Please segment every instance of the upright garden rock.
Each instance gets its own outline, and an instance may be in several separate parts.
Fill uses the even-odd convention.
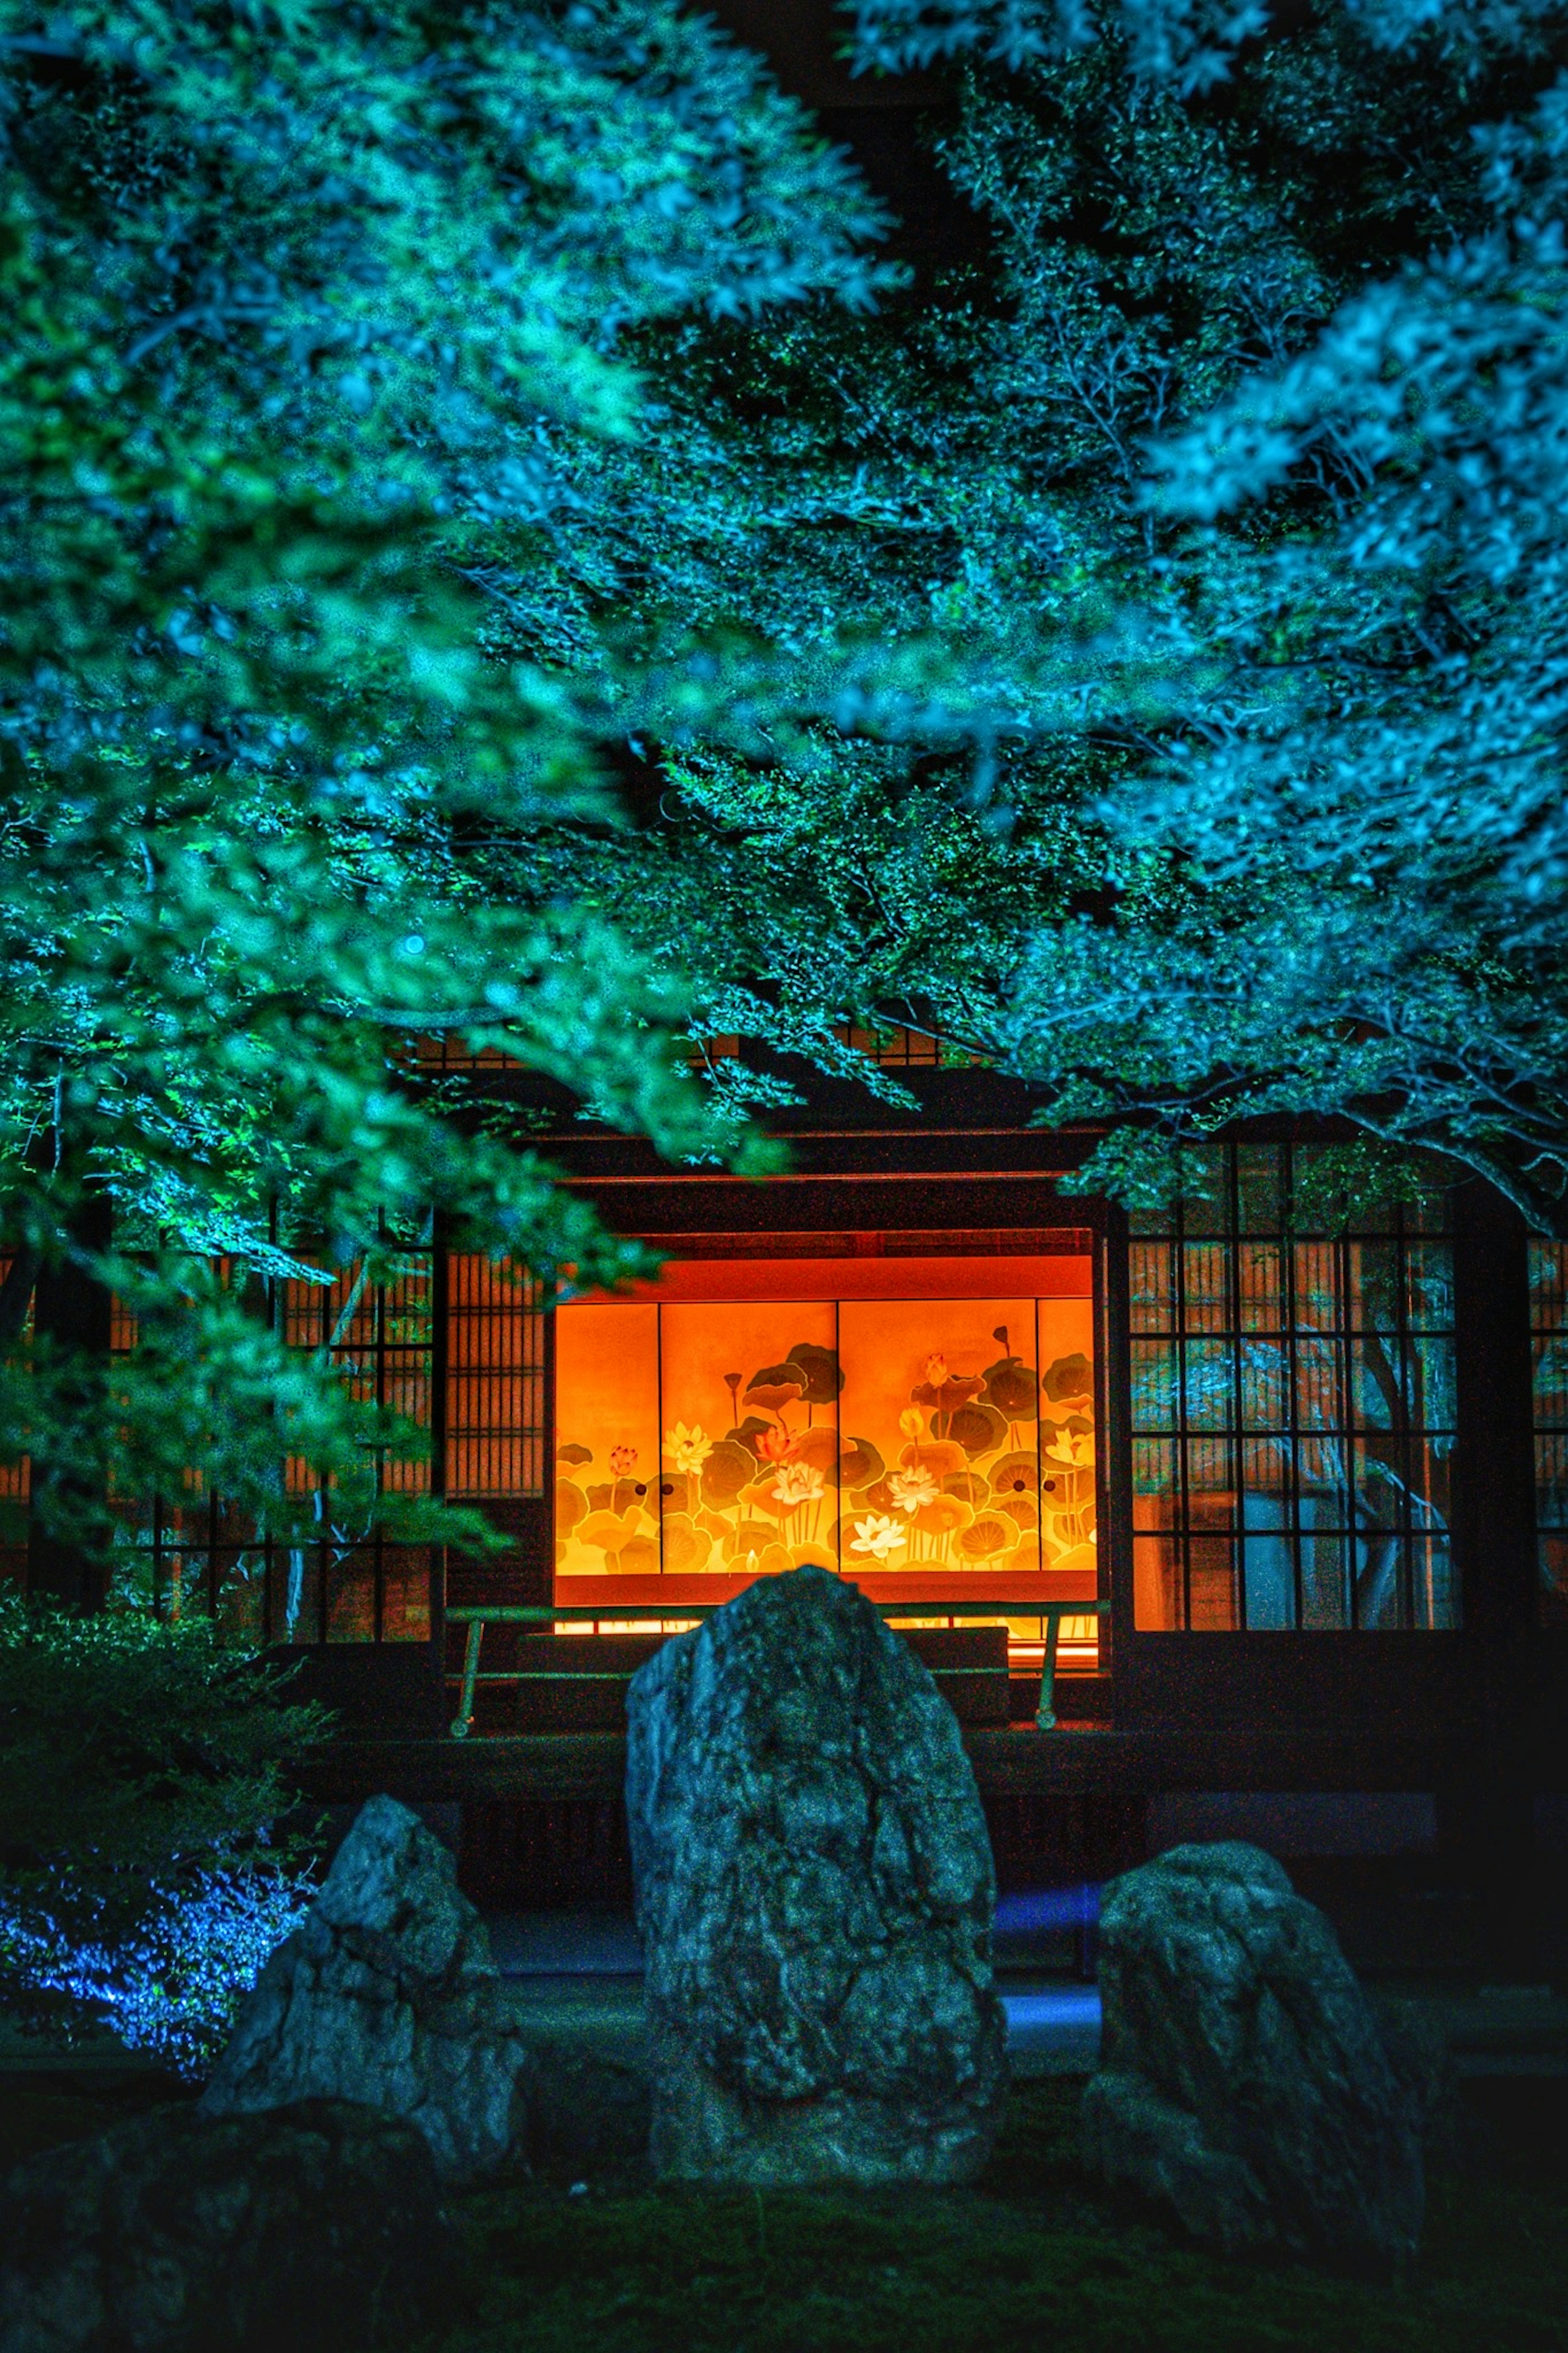
[[[303,1924],[268,1959],[204,2094],[202,2105],[210,2116],[258,2111],[313,2095],[364,2101],[406,2118],[425,2133],[443,2179],[462,2182],[492,2169],[521,2137],[521,2074],[527,2056],[513,2006],[491,1960],[488,1934],[475,1908],[458,1890],[452,1856],[407,1808],[380,1796],[363,1807]]]
[[[1100,2069],[1086,2089],[1082,2117],[1084,2158],[1094,2171],[1168,2202],[1192,2232],[1230,2249],[1274,2246],[1378,2274],[1398,2272],[1415,2253],[1425,2206],[1418,2118],[1387,2056],[1374,2017],[1324,1915],[1295,1894],[1281,1865],[1253,1846],[1227,1842],[1181,1847],[1114,1882],[1100,1910],[1100,1972],[1104,2018]]]
[[[927,1670],[856,1589],[817,1568],[760,1579],[696,1630],[667,1642],[631,1683],[627,1800],[639,1925],[645,1943],[653,2166],[661,2176],[764,2185],[829,2180],[944,2182],[970,2178],[989,2152],[1005,2085],[1005,2019],[992,1987],[990,1936],[995,1891],[986,1827],[956,1722]]]
[[[346,2353],[367,2345],[402,2343],[411,2321],[446,2285],[449,2251],[429,2146],[414,2127],[370,2108],[342,2102],[310,2101],[251,2117],[213,2118],[186,2105],[160,2107],[97,2138],[59,2146],[17,2167],[0,2189],[0,2353]]]

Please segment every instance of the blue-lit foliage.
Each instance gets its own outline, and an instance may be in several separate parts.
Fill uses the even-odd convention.
[[[289,1704],[287,1678],[218,1643],[205,1619],[162,1624],[137,1611],[76,1619],[0,1593],[0,1999],[10,2011],[66,2032],[104,2018],[126,2039],[193,2068],[304,1897],[310,1854],[278,1829],[296,1801],[290,1776],[328,1723],[321,1708]]]
[[[952,77],[935,154],[984,232],[969,264],[901,290],[867,257],[878,207],[745,58],[664,0],[471,9],[32,8],[5,0],[4,280],[16,330],[0,384],[0,741],[5,761],[6,1240],[66,1253],[83,1181],[117,1186],[126,1233],[271,1265],[260,1208],[281,1198],[285,1252],[313,1227],[352,1253],[383,1208],[406,1235],[435,1203],[487,1243],[601,1276],[634,1263],[525,1151],[459,1127],[388,1063],[397,1033],[441,1029],[513,1055],[678,1160],[746,1151],[745,1113],[788,1085],[725,1057],[706,1091],[685,1074],[684,1039],[732,1031],[863,1076],[835,1027],[879,1018],[934,1029],[1036,1082],[1047,1117],[1146,1122],[1154,1156],[1240,1113],[1321,1111],[1491,1172],[1540,1218],[1562,1215],[1568,1062],[1561,990],[1562,98],[1549,46],[1565,13],[1528,1],[1328,0],[1287,31],[1223,0],[858,0],[862,63],[935,62]],[[280,1440],[354,1486],[364,1422],[295,1376],[241,1296],[187,1280],[174,1258],[118,1277],[135,1296],[157,1377],[97,1425],[132,1432],[142,1488],[192,1459],[286,1538]],[[83,1442],[96,1404],[45,1365],[6,1409],[5,1445]],[[1138,1183],[1139,1148],[1119,1141],[1092,1173]]]
[[[1289,27],[1146,0],[1075,13],[1019,0],[857,0],[861,59],[889,67],[962,57],[962,121],[939,152],[992,223],[1000,269],[991,385],[1026,449],[1033,537],[1061,551],[1031,589],[1049,692],[1020,695],[1019,739],[1098,747],[1099,783],[1083,802],[1121,848],[1094,903],[1036,925],[1017,961],[997,1040],[1010,1064],[1047,1087],[1053,1118],[1154,1118],[1155,1154],[1243,1113],[1342,1113],[1389,1143],[1436,1145],[1495,1177],[1538,1219],[1568,1216],[1568,1024],[1564,1012],[1563,431],[1568,414],[1563,234],[1568,87],[1552,78],[1563,8],[1340,0]],[[1139,1155],[1123,1136],[1089,1172],[1128,1182]]]
[[[753,742],[639,738],[660,791],[634,855],[567,833],[552,866],[648,944],[677,936],[695,985],[694,1020],[847,1069],[834,1021],[879,1018],[937,1030],[1037,1083],[1047,1118],[1130,1122],[1089,1172],[1117,1189],[1166,1183],[1175,1145],[1250,1112],[1346,1115],[1377,1145],[1433,1146],[1494,1176],[1539,1218],[1562,1216],[1568,1049],[1562,1016],[1561,804],[1552,613],[1562,504],[1553,471],[1560,280],[1551,229],[1551,152],[1560,117],[1547,37],[1568,11],[1320,7],[1301,24],[1247,39],[1205,89],[1155,50],[1177,16],[1151,8],[1090,10],[1069,43],[1052,10],[866,4],[856,12],[863,61],[953,58],[952,104],[935,121],[935,157],[984,226],[984,247],[864,322],[816,313],[761,334],[684,324],[648,335],[665,411],[653,449],[594,457],[619,484],[616,585],[632,625],[673,609],[738,629],[824,688],[789,729],[770,706]],[[721,1061],[714,1083],[736,1102],[782,1090]]]
[[[364,1489],[368,1419],[181,1261],[216,1250],[276,1271],[267,1205],[280,1204],[284,1253],[315,1236],[350,1255],[379,1229],[416,1230],[435,1203],[483,1245],[607,1275],[635,1262],[528,1153],[455,1127],[397,1076],[395,1050],[410,1032],[452,1031],[563,1081],[595,1113],[679,1154],[735,1149],[678,1050],[689,996],[678,969],[559,890],[519,904],[457,849],[476,829],[526,833],[548,818],[616,822],[602,763],[629,705],[723,725],[726,688],[677,635],[663,668],[605,628],[614,603],[555,555],[572,533],[614,540],[586,449],[646,444],[659,410],[626,343],[653,320],[742,320],[809,297],[863,309],[887,275],[866,253],[880,218],[852,174],[742,53],[664,0],[583,0],[530,7],[5,3],[0,8],[0,289],[9,332],[0,375],[0,1244],[20,1253],[4,1318],[14,1345],[36,1260],[91,1259],[79,1212],[84,1186],[113,1189],[123,1244],[167,1252],[142,1269],[102,1263],[163,1349],[158,1379],[127,1378],[110,1409],[73,1376],[12,1378],[4,1451],[69,1458],[93,1422],[129,1462],[121,1492],[172,1491],[193,1462],[284,1537],[293,1507],[276,1473],[280,1451],[310,1457],[351,1494]],[[220,1447],[205,1401],[213,1366],[226,1367]],[[412,1495],[395,1506],[408,1535],[429,1533],[429,1506]]]
[[[201,2081],[228,2038],[237,2009],[272,1951],[300,1924],[316,1890],[312,1877],[262,1861],[239,1870],[199,1872],[184,1884],[149,1889],[147,1906],[134,1926],[100,1937],[79,1926],[65,1928],[47,1909],[47,1891],[38,1891],[26,1909],[13,1902],[0,1883],[0,1983],[12,2011],[68,2043],[87,2033],[110,2032],[126,2048],[148,2052],[174,2073]]]

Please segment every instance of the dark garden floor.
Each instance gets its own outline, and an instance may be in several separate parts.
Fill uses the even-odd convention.
[[[508,2179],[456,2201],[460,2261],[441,2325],[413,2337],[399,2319],[385,2342],[406,2353],[1278,2353],[1317,2347],[1352,2353],[1568,2353],[1568,2001],[1548,1990],[1437,1983],[1399,1989],[1433,2003],[1456,2049],[1462,2102],[1451,2164],[1434,2173],[1420,2274],[1399,2291],[1329,2279],[1300,2266],[1225,2262],[1188,2243],[1151,2212],[1093,2192],[1074,2165],[1075,2105],[1099,2038],[1095,1994],[1063,1968],[1004,1970],[1016,2078],[1001,2141],[985,2178],[969,2191],[704,2193],[649,2187],[637,2177],[617,2093],[635,2071],[642,1995],[629,1920],[607,1914],[493,1919],[495,1956],[527,2006],[535,2050],[552,2054],[555,2106],[530,2179]],[[31,2150],[95,2132],[153,2101],[190,2095],[170,2078],[106,2050],[55,2064],[39,2046],[0,2037],[0,2170]]]
[[[1149,2215],[1089,2193],[1072,2164],[1073,2120],[1079,2078],[1050,2074],[1016,2084],[995,2160],[980,2186],[964,2192],[710,2194],[645,2188],[606,2168],[582,2183],[554,2166],[457,2202],[462,2257],[447,2320],[418,2337],[399,2321],[384,2341],[407,2353],[963,2353],[1046,2347],[1061,2353],[1280,2353],[1298,2347],[1367,2353],[1525,2353],[1568,2347],[1568,2082],[1518,2075],[1471,2080],[1466,2093],[1476,2142],[1462,2170],[1434,2179],[1425,2258],[1416,2282],[1398,2292],[1332,2281],[1299,2267],[1223,2262],[1184,2243]],[[176,2087],[150,2071],[77,2070],[0,2077],[0,2159],[94,2130]]]

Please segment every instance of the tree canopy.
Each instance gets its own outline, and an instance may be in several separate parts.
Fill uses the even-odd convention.
[[[1563,403],[1560,12],[1329,5],[1275,20],[1131,5],[1122,12],[860,0],[861,56],[891,66],[954,59],[953,104],[928,126],[937,160],[989,232],[986,259],[851,322],[814,312],[777,332],[674,331],[685,362],[660,468],[677,471],[682,438],[730,480],[719,529],[710,491],[660,566],[692,611],[733,616],[825,673],[850,636],[895,652],[903,698],[850,691],[790,744],[675,753],[654,849],[710,908],[702,965],[713,1024],[813,1051],[837,1012],[933,1027],[1038,1085],[1044,1118],[1109,1125],[1085,1181],[1122,1189],[1167,1183],[1173,1148],[1247,1114],[1328,1115],[1391,1147],[1430,1146],[1500,1184],[1538,1223],[1568,1215],[1568,1034],[1563,1026],[1558,413]]]
[[[565,1082],[590,1115],[649,1136],[665,1155],[767,1166],[753,1115],[790,1088],[786,1055],[895,1091],[842,1037],[846,1021],[909,1021],[1032,1082],[1045,1119],[1109,1127],[1085,1182],[1158,1184],[1180,1145],[1249,1113],[1319,1113],[1488,1173],[1541,1222],[1565,1217],[1562,702],[1563,10],[1334,0],[1284,15],[1186,0],[859,0],[848,18],[866,71],[934,62],[951,84],[921,135],[981,229],[975,260],[911,276],[877,258],[880,207],[756,62],[666,0],[335,8],[199,0],[37,8],[0,5],[1,269],[14,327],[0,378],[0,888],[6,913],[1,1134],[10,1342],[37,1266],[63,1259],[114,1282],[142,1318],[144,1377],[110,1417],[145,1487],[192,1461],[261,1515],[289,1513],[268,1465],[284,1443],[352,1483],[375,1432],[198,1260],[262,1272],[416,1236],[435,1207],[478,1246],[600,1280],[637,1265],[519,1137],[472,1130],[405,1067],[409,1037],[447,1032]],[[4,1448],[85,1445],[102,1402],[42,1347],[5,1389]],[[721,1033],[767,1048],[691,1073],[691,1047]],[[118,1214],[107,1256],[83,1209],[109,1191]]]
[[[656,412],[627,339],[663,317],[731,319],[810,298],[863,307],[886,274],[864,250],[880,221],[864,189],[748,58],[669,5],[310,7],[162,4],[36,8],[10,0],[0,14],[0,268],[11,331],[0,379],[0,893],[5,911],[0,1136],[13,1343],[37,1266],[63,1259],[113,1284],[141,1317],[143,1346],[113,1421],[142,1491],[197,1463],[277,1519],[279,1441],[363,1484],[367,1423],[198,1264],[218,1252],[252,1270],[298,1262],[309,1239],[348,1255],[445,1211],[479,1246],[611,1277],[636,1259],[558,1192],[528,1150],[461,1134],[397,1068],[411,1034],[456,1029],[568,1080],[591,1111],[676,1153],[720,1150],[727,1140],[679,1049],[688,996],[679,973],[567,893],[517,905],[448,853],[465,828],[616,818],[602,768],[607,706],[631,688],[719,719],[720,693],[678,647],[658,681],[606,631],[547,551],[584,524],[591,473],[578,445],[637,446]],[[102,1398],[40,1348],[5,1393],[6,1450],[102,1452]],[[527,649],[498,649],[490,628],[517,573],[550,572]],[[118,1207],[112,1254],[85,1213],[108,1191]]]

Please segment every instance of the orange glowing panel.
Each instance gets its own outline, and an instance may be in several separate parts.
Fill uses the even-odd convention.
[[[1039,1440],[1042,1567],[1053,1574],[1093,1573],[1096,1566],[1097,1500],[1092,1309],[1089,1300],[1041,1299],[1037,1303],[1037,1343],[1040,1370]]]
[[[641,1304],[582,1304],[560,1311],[556,1317],[555,1554],[557,1573],[574,1576],[658,1574],[660,1565],[658,1502],[659,1448],[658,1308]]]
[[[950,1571],[988,1567],[1037,1573],[1040,1556],[1035,1302],[1016,1299],[843,1301],[839,1308],[839,1335],[846,1376],[841,1408],[845,1437],[840,1547],[845,1568]]]
[[[838,1452],[837,1402],[839,1382],[833,1304],[723,1301],[664,1306],[659,1310],[662,1440],[660,1491],[666,1573],[774,1574],[809,1561],[833,1566]]]
[[[631,1300],[576,1303],[556,1311],[556,1562],[559,1577],[616,1577],[629,1600],[722,1599],[755,1577],[819,1561],[886,1599],[958,1599],[966,1590],[1016,1604],[1036,1597],[1091,1599],[1097,1588],[1092,1302],[1069,1261],[893,1261],[887,1287],[856,1296],[857,1261],[826,1262],[843,1288],[824,1298],[816,1281],[781,1297],[768,1264],[679,1263]],[[997,1284],[996,1275],[1045,1277],[1049,1267],[1057,1293]],[[1008,1616],[1019,1641],[1041,1640],[1043,1628]],[[1073,1632],[1091,1647],[1097,1630],[1091,1620]],[[911,1277],[938,1280],[911,1296]]]

